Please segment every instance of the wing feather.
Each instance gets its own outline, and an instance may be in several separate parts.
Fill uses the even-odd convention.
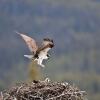
[[[42,51],[46,53],[49,53],[47,52],[51,49],[50,44],[48,44],[43,46],[39,48],[38,47],[37,53],[41,52]]]
[[[37,45],[35,40],[32,38],[24,34],[17,32],[16,33],[18,34],[23,38],[28,47],[31,52],[36,53],[37,49],[38,49],[38,45]]]

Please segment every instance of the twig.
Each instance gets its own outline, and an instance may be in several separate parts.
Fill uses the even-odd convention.
[[[52,97],[48,99],[45,100],[56,99],[60,97],[66,95],[63,93],[57,96],[53,97]]]
[[[19,92],[19,90],[24,86],[20,86],[17,90],[16,94],[17,93]]]
[[[0,95],[1,93],[1,100],[3,100],[3,93],[1,91]]]

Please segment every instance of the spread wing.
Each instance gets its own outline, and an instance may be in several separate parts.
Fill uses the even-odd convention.
[[[38,49],[38,45],[37,45],[35,40],[28,36],[24,34],[17,32],[16,33],[18,34],[23,38],[28,47],[31,52],[36,53],[37,49]]]

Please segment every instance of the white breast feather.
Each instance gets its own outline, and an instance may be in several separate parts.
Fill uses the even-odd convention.
[[[40,52],[39,57],[39,58],[44,59],[48,59],[47,55],[48,51],[52,48],[48,48],[44,49],[44,50]]]

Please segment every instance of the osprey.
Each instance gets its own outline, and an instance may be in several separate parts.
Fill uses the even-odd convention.
[[[33,55],[23,55],[26,57],[35,61],[37,61],[37,64],[41,66],[41,67],[45,67],[46,66],[42,64],[43,60],[46,59],[44,60],[49,59],[50,55],[48,53],[49,50],[54,47],[54,45],[53,40],[48,38],[44,38],[42,43],[41,47],[39,47],[34,39],[24,34],[17,32],[16,33],[18,34],[23,38],[28,47],[32,54]]]

